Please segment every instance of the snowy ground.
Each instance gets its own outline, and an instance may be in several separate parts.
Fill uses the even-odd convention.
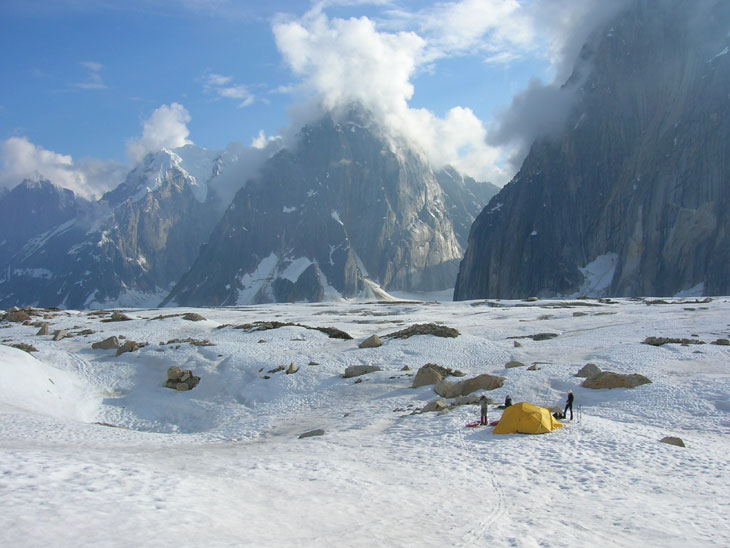
[[[709,342],[730,336],[730,298],[716,298],[708,303],[687,299],[652,305],[639,301],[450,302],[269,305],[222,309],[125,309],[133,321],[105,323],[91,311],[56,311],[44,320],[75,335],[58,342],[36,334],[38,327],[0,322],[0,502],[0,547],[274,546],[730,546],[730,347],[711,344],[650,346],[640,343],[648,336],[691,338]],[[560,406],[572,389],[579,417],[552,434],[494,436],[489,428],[463,428],[479,416],[477,406],[461,406],[446,414],[409,412],[437,398],[431,387],[410,388],[415,370],[429,362],[464,371],[468,377],[487,372],[507,378],[504,387],[487,394],[499,403],[509,393],[513,400]],[[588,390],[574,374],[588,361],[610,371],[644,374],[654,382],[634,389]],[[425,322],[438,322],[461,331],[455,340],[428,336],[385,340],[379,349],[358,349],[361,340]],[[250,333],[232,326],[270,320],[336,327],[353,335],[353,340],[332,339],[317,330],[292,327]],[[179,392],[162,387],[171,364],[192,370],[202,381],[193,391]],[[118,357],[113,350],[91,350],[92,343],[117,334],[149,345]],[[384,370],[355,379],[341,377],[347,365],[380,365]],[[190,311],[201,313],[207,320],[193,323],[179,317],[153,318]],[[538,371],[503,367],[511,359],[540,364]],[[559,334],[551,340],[511,339],[542,332]],[[161,342],[187,338],[210,341],[213,346]],[[681,436],[686,448],[659,443],[664,436]],[[296,374],[267,371],[292,362],[300,367]],[[31,355],[6,345],[29,343],[38,349]],[[299,433],[324,428],[325,436],[299,439]],[[490,421],[501,411],[490,409]]]

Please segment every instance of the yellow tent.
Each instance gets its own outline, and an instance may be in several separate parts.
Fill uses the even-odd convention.
[[[552,416],[548,409],[525,402],[519,402],[505,409],[499,422],[493,430],[493,434],[500,434],[519,433],[534,434],[547,433],[564,426]]]

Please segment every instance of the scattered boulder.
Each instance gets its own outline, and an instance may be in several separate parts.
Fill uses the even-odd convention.
[[[535,371],[540,370],[539,364],[535,363],[533,364],[526,369],[530,371]]]
[[[537,302],[538,300],[538,298],[534,296],[530,297],[529,297],[525,300],[528,302]]]
[[[300,434],[297,439],[300,439],[312,437],[323,436],[326,432],[322,429],[316,429]]]
[[[525,364],[519,361],[514,360],[510,360],[505,364],[505,368],[512,368],[523,367],[526,365]]]
[[[448,404],[445,398],[441,397],[443,398],[436,400],[430,402],[426,405],[420,410],[421,413],[432,412],[439,412],[443,410],[448,408]]]
[[[30,315],[26,311],[15,308],[13,309],[5,315],[4,319],[9,322],[18,323],[22,323],[31,319]]]
[[[354,366],[348,366],[345,371],[344,378],[348,378],[360,376],[368,373],[382,370],[379,366],[363,365],[358,365]]]
[[[268,373],[271,374],[286,370],[285,369],[285,366],[281,365],[268,371]]]
[[[655,346],[660,346],[671,343],[674,344],[680,344],[684,346],[691,344],[704,344],[704,342],[702,341],[689,338],[680,338],[658,337],[651,336],[646,338],[642,343],[645,344]]]
[[[548,340],[554,338],[558,336],[558,334],[554,333],[536,333],[538,334],[531,335],[530,338],[535,341],[539,341]]]
[[[339,329],[332,327],[312,327],[296,323],[272,321],[268,322],[262,321],[258,321],[251,324],[245,324],[234,326],[234,329],[241,329],[249,332],[270,330],[285,327],[300,327],[305,329],[316,330],[326,334],[331,338],[349,340],[354,338],[347,333]],[[258,342],[266,342],[262,340]]]
[[[400,370],[401,371],[410,371],[410,367],[408,365],[404,365]]]
[[[65,330],[56,330],[54,332],[52,340],[54,341],[58,341],[71,336]]]
[[[550,333],[544,332],[546,333],[538,333],[530,335],[518,336],[511,336],[506,338],[511,339],[518,339],[529,338],[535,341],[539,341],[548,340],[556,337],[559,335],[556,333]]]
[[[459,331],[456,329],[432,323],[428,323],[426,324],[415,324],[405,329],[386,335],[384,337],[393,338],[405,339],[415,335],[431,335],[448,338],[455,338],[460,335]]]
[[[516,340],[513,342],[513,346],[516,348],[522,347],[522,344]]]
[[[164,386],[179,391],[187,391],[196,387],[200,381],[200,377],[193,375],[192,370],[185,370],[177,366],[171,366],[167,371],[167,379]]]
[[[100,321],[105,323],[112,322],[116,322],[129,321],[132,319],[125,314],[119,311],[113,311],[110,317]]]
[[[92,349],[104,349],[102,350],[118,349],[121,344],[117,336],[112,336],[100,341],[96,342],[91,345]]]
[[[478,405],[482,402],[480,401],[481,395],[479,394],[471,394],[469,395],[456,397],[451,405],[453,407],[464,405]],[[492,404],[495,402],[490,398],[486,398],[488,404]]]
[[[374,334],[364,340],[359,344],[359,348],[376,348],[382,346],[383,344],[381,340],[376,333]]]
[[[120,355],[127,352],[132,352],[137,349],[138,346],[136,342],[131,340],[127,340],[117,349],[116,356]]]
[[[37,336],[48,335],[49,335],[49,323],[45,322],[44,321],[41,325],[39,330],[36,334]]]
[[[416,388],[427,385],[432,385],[444,379],[444,375],[437,370],[437,366],[434,367],[435,364],[427,364],[418,369],[411,387]]]
[[[35,352],[39,351],[34,347],[35,346],[26,343],[17,343],[9,345],[12,347],[26,352],[28,353]]]
[[[296,373],[299,369],[299,367],[292,362],[291,362],[289,366],[286,371],[286,373],[287,375]]]
[[[686,447],[682,439],[678,437],[674,437],[668,436],[661,439],[660,442],[680,447]]]
[[[476,377],[455,383],[444,380],[438,381],[434,387],[434,391],[439,395],[445,398],[455,398],[467,395],[478,390],[484,390],[489,391],[503,386],[505,378],[494,376],[487,374],[483,374]]]
[[[586,379],[581,386],[586,388],[597,389],[629,388],[633,388],[644,384],[651,383],[650,379],[640,374],[622,374],[605,371]]]
[[[602,372],[599,367],[592,363],[586,363],[575,375],[576,377],[589,378]]]
[[[729,340],[725,338],[719,338],[712,342],[711,344],[725,346],[730,346],[730,340]]]
[[[205,317],[199,314],[190,312],[189,313],[185,313],[182,317],[183,320],[198,322],[199,321],[205,321],[206,319]]]

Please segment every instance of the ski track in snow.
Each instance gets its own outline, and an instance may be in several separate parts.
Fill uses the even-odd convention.
[[[708,303],[680,300],[653,306],[632,299],[586,307],[559,301],[518,302],[328,303],[197,309],[125,309],[133,321],[103,324],[96,315],[81,311],[55,311],[46,321],[75,335],[59,342],[35,334],[37,327],[0,323],[0,343],[31,343],[39,349],[31,355],[0,344],[0,501],[0,545],[17,547],[256,546],[651,546],[730,546],[730,468],[727,464],[730,427],[730,347],[708,344],[649,346],[640,343],[648,336],[693,338],[707,342],[730,336],[730,299],[717,297]],[[505,386],[487,394],[497,403],[510,393],[514,400],[561,406],[569,389],[576,393],[575,420],[547,436],[491,435],[492,427],[463,428],[480,414],[477,406],[461,406],[445,414],[409,414],[437,397],[431,386],[410,389],[416,369],[429,361],[464,371],[468,377],[487,372],[505,377]],[[592,391],[581,387],[574,373],[588,361],[606,370],[647,375],[653,382],[636,388]],[[248,332],[233,326],[271,320],[340,328],[355,337],[351,342],[330,338],[318,331],[294,327]],[[384,338],[385,334],[426,321],[460,329],[456,339],[419,336],[404,340]],[[171,364],[191,369],[202,381],[193,391],[181,393],[162,387]],[[89,347],[110,335],[121,335],[149,345],[121,356]],[[383,371],[345,380],[341,375],[348,365],[379,365]],[[385,344],[377,349],[358,349],[358,343],[375,332]],[[540,365],[539,371],[503,368],[512,359]],[[681,436],[686,449],[657,442],[664,436]],[[300,366],[296,374],[269,371],[289,362]],[[167,341],[188,338],[211,341],[214,347]],[[194,310],[208,319],[190,323],[179,316]],[[299,433],[324,428],[323,436],[298,440]],[[536,342],[528,336],[549,331],[558,337]],[[490,422],[501,416],[493,407]]]

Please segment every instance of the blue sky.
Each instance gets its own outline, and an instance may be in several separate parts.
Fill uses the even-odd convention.
[[[451,163],[478,178],[504,184],[515,168],[509,161],[532,135],[527,126],[523,135],[494,139],[514,97],[556,88],[564,81],[577,49],[594,20],[607,17],[598,0],[462,0],[450,2],[376,1],[301,2],[272,0],[263,3],[228,0],[4,0],[0,4],[0,82],[0,186],[11,187],[25,177],[40,174],[88,195],[116,181],[145,151],[192,141],[201,147],[221,149],[233,141],[249,145],[301,124],[318,108],[335,108],[355,99],[363,102],[404,138],[413,140],[438,163]]]

